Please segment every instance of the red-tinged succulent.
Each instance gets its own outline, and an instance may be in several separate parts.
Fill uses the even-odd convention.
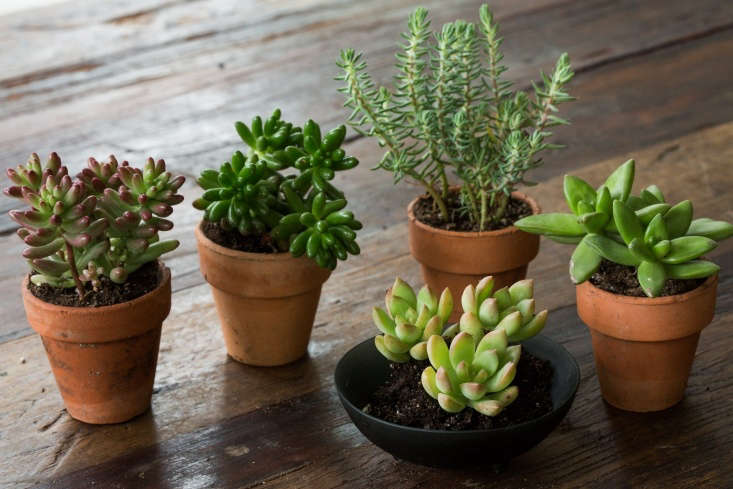
[[[5,195],[23,200],[31,209],[10,211],[10,217],[21,226],[17,232],[28,246],[22,253],[34,271],[31,280],[35,285],[46,284],[56,287],[76,287],[78,294],[83,297],[85,289],[83,282],[89,282],[98,289],[100,276],[106,275],[115,282],[124,282],[128,274],[147,262],[157,259],[161,254],[178,246],[178,241],[159,242],[158,231],[171,229],[173,224],[164,218],[172,212],[171,206],[181,202],[183,197],[175,193],[185,180],[182,176],[174,178],[166,171],[164,162],[149,159],[144,170],[133,168],[126,161],[119,165],[114,157],[102,164],[91,158],[87,167],[73,180],[56,153],[52,153],[44,165],[34,153],[25,164],[6,172],[14,185],[4,190]]]

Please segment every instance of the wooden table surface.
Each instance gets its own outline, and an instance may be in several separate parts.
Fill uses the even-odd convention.
[[[189,206],[197,194],[194,178],[205,167],[221,163],[241,146],[231,123],[281,107],[286,118],[301,122],[309,116],[331,128],[347,116],[334,78],[339,47],[363,49],[378,81],[391,79],[394,48],[414,3],[395,0],[245,0],[239,1],[153,0],[102,2],[83,0],[0,16],[0,166],[7,169],[25,161],[29,153],[57,151],[74,171],[91,155],[102,158],[111,153],[138,163],[148,156],[164,157],[172,169],[189,177],[183,189],[187,203],[176,208],[173,236],[183,244],[165,259],[173,272],[173,310],[164,325],[152,410],[127,424],[91,427],[71,419],[65,411],[39,339],[27,326],[20,298],[20,281],[27,268],[19,256],[22,245],[4,212],[16,204],[3,196],[0,208],[0,486],[66,488],[168,488],[331,487],[662,488],[733,488],[733,329],[733,239],[721,244],[710,256],[722,266],[716,318],[703,333],[684,401],[663,413],[642,415],[618,411],[601,401],[588,333],[577,317],[567,266],[571,248],[545,241],[528,274],[536,279],[537,303],[552,310],[545,334],[565,344],[581,365],[582,379],[575,403],[561,426],[536,448],[518,458],[501,474],[480,470],[492,461],[476,460],[476,471],[433,470],[396,460],[370,443],[355,429],[340,405],[333,386],[333,368],[345,350],[376,333],[369,316],[396,274],[419,284],[419,265],[408,255],[405,205],[420,189],[405,185],[393,188],[390,175],[370,170],[380,156],[376,142],[351,136],[347,147],[363,164],[339,180],[365,227],[359,236],[363,254],[342,264],[325,285],[307,358],[282,368],[249,368],[227,358],[208,285],[200,275],[192,229],[201,216]],[[495,1],[491,4],[502,27],[510,78],[523,87],[563,51],[569,52],[577,74],[569,89],[579,99],[565,108],[574,125],[557,130],[557,140],[569,146],[546,157],[546,165],[531,176],[542,183],[528,190],[548,212],[564,210],[560,180],[567,171],[596,182],[629,156],[637,159],[637,186],[658,183],[670,200],[693,199],[696,215],[733,220],[733,2],[725,0],[582,0]],[[460,17],[476,21],[479,2],[425,0],[436,25]]]

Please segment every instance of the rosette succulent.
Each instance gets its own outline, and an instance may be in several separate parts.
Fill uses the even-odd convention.
[[[541,234],[563,243],[578,243],[570,261],[570,276],[575,283],[583,282],[596,272],[603,258],[618,264],[636,267],[638,280],[646,295],[654,298],[660,294],[668,278],[681,279],[705,278],[717,272],[719,267],[711,262],[697,259],[717,246],[717,241],[733,236],[733,224],[706,218],[693,219],[693,205],[688,199],[673,206],[667,203],[661,190],[655,185],[648,186],[637,195],[631,195],[634,177],[634,160],[629,160],[614,171],[600,188],[596,191],[583,179],[566,175],[564,182],[565,197],[572,214],[554,213],[529,216],[516,222],[515,226],[530,233]]]
[[[80,297],[85,295],[84,282],[90,282],[95,289],[100,286],[100,276],[106,276],[116,283],[124,283],[129,273],[178,246],[177,240],[159,242],[158,231],[171,230],[173,223],[163,218],[170,215],[172,207],[184,199],[175,192],[184,183],[184,177],[174,177],[165,170],[163,159],[156,163],[150,158],[143,170],[131,167],[126,161],[119,166],[114,156],[110,156],[110,162],[101,164],[91,157],[87,167],[73,181],[57,154],[53,153],[43,166],[38,156],[33,154],[26,165],[6,171],[14,185],[4,190],[5,195],[21,199],[31,207],[27,211],[10,211],[10,217],[21,226],[17,233],[28,246],[23,252],[34,272],[30,279],[35,285],[46,284],[55,287],[75,287]]]
[[[417,294],[408,284],[398,277],[393,285],[387,292],[385,297],[386,311],[378,307],[374,307],[372,313],[374,323],[383,334],[375,337],[375,346],[382,355],[394,362],[405,362],[412,358],[416,360],[424,360],[428,359],[427,342],[432,335],[442,335],[444,326],[451,314],[453,307],[453,299],[449,289],[445,287],[439,299],[426,284]]]
[[[341,146],[346,136],[346,128],[342,125],[323,135],[318,124],[310,119],[302,129],[282,120],[280,110],[276,109],[264,123],[260,116],[255,117],[250,126],[238,121],[235,127],[242,140],[249,146],[248,154],[238,151],[217,170],[205,169],[197,181],[205,191],[193,206],[204,211],[204,219],[217,224],[225,230],[235,230],[244,235],[257,234],[270,236],[275,246],[281,251],[288,251],[295,256],[306,255],[324,268],[335,269],[338,260],[345,260],[349,254],[355,255],[360,253],[355,232],[363,226],[346,207],[347,203],[342,192],[331,183],[337,171],[352,169],[359,163],[355,158],[347,156]]]
[[[492,293],[494,282],[493,277],[489,276],[484,278],[475,286],[471,283],[464,289],[461,300],[463,309],[463,313],[456,328],[445,333],[447,337],[457,330],[468,333],[477,338],[487,331],[504,330],[510,342],[518,342],[528,339],[536,335],[544,328],[548,314],[547,309],[535,314],[535,300],[533,296],[533,287],[534,283],[532,279],[521,280],[508,287],[501,288]]]
[[[516,369],[521,353],[521,345],[509,346],[505,330],[497,329],[485,334],[477,343],[472,334],[461,332],[454,337],[449,348],[442,336],[434,335],[428,339],[427,350],[431,365],[424,369],[421,376],[421,381],[425,391],[439,403],[442,409],[450,413],[461,412],[467,405],[486,416],[494,416],[517,398],[519,392],[517,386],[510,386],[516,374]]]

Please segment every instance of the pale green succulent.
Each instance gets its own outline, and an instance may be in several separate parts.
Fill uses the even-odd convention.
[[[496,329],[484,335],[477,344],[473,335],[466,332],[459,332],[448,347],[443,337],[436,335],[431,336],[427,343],[427,351],[431,366],[426,367],[422,373],[421,382],[426,392],[438,401],[442,409],[451,413],[461,412],[468,405],[479,413],[489,416],[495,416],[517,398],[519,392],[517,386],[509,386],[514,379],[521,352],[521,345],[508,346],[508,338],[505,329]]]
[[[547,309],[535,314],[535,301],[533,297],[533,279],[527,279],[519,281],[508,287],[501,288],[493,292],[494,280],[492,276],[486,276],[475,287],[472,283],[464,289],[461,300],[462,306],[464,311],[457,325],[452,326],[444,332],[444,336],[449,337],[453,336],[460,331],[471,334],[475,338],[481,337],[485,331],[504,330],[510,342],[519,342],[535,336],[544,328],[548,314]]]
[[[444,289],[439,299],[426,284],[416,295],[408,283],[398,277],[392,287],[387,291],[385,299],[387,311],[377,307],[373,308],[373,321],[383,334],[375,337],[375,345],[379,352],[389,360],[395,362],[407,362],[411,357],[417,360],[424,360],[428,358],[427,343],[430,336],[442,334],[445,323],[450,316],[453,308],[453,299],[449,288]]]

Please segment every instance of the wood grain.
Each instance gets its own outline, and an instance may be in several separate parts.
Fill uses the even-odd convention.
[[[238,144],[230,123],[279,106],[296,121],[310,116],[332,126],[344,118],[333,65],[339,47],[354,46],[365,51],[377,80],[390,80],[394,45],[413,3],[405,1],[296,0],[292,1],[121,0],[113,3],[84,0],[0,17],[0,168],[14,166],[32,152],[58,151],[75,171],[87,156],[112,153],[138,161],[149,154],[165,157],[171,167],[189,177],[171,235],[183,245],[165,258],[173,273],[173,310],[164,327],[152,411],[124,425],[93,427],[71,420],[64,410],[39,339],[26,326],[18,287],[26,266],[18,257],[22,247],[8,220],[0,220],[0,450],[0,487],[164,487],[424,487],[719,488],[731,486],[733,433],[724,416],[733,408],[733,351],[728,332],[733,313],[733,242],[725,242],[710,255],[723,266],[716,319],[702,336],[686,399],[678,407],[658,415],[633,415],[610,408],[600,400],[588,334],[575,315],[574,292],[566,274],[570,248],[545,240],[529,274],[537,279],[537,302],[552,311],[548,334],[566,345],[581,363],[583,381],[576,402],[564,423],[542,445],[514,462],[506,474],[440,472],[397,461],[365,440],[348,420],[333,392],[332,374],[337,359],[354,344],[375,334],[368,315],[397,274],[416,285],[420,271],[408,253],[404,209],[418,188],[390,186],[389,175],[368,170],[379,156],[375,142],[351,136],[348,147],[363,163],[340,182],[366,229],[359,233],[363,254],[342,264],[325,285],[308,357],[283,368],[257,369],[227,359],[210,293],[199,272],[192,229],[200,217],[188,204],[198,193],[191,178],[204,167],[222,162]],[[548,155],[546,165],[532,176],[543,183],[528,190],[547,212],[564,210],[560,174],[570,171],[596,184],[628,156],[637,158],[637,188],[658,182],[671,202],[691,197],[697,215],[733,220],[733,159],[729,53],[733,51],[733,3],[631,0],[491,2],[503,29],[510,78],[523,87],[563,51],[569,51],[578,74],[570,89],[580,100],[567,108],[574,125],[557,132],[568,149]],[[426,1],[436,24],[458,17],[475,19],[479,1]],[[15,204],[1,198],[0,211]]]

